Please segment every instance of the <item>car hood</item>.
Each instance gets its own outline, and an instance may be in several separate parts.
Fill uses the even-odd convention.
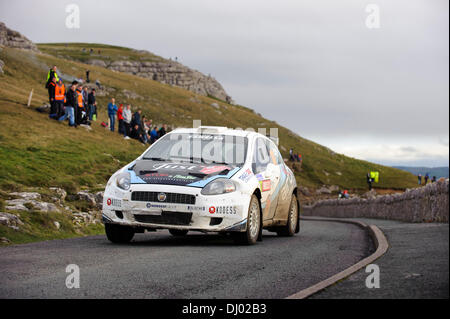
[[[226,164],[212,164],[180,163],[164,161],[139,160],[129,167],[129,171],[133,172],[132,183],[160,184],[202,187],[212,180],[220,177],[229,178],[235,174],[241,167]]]

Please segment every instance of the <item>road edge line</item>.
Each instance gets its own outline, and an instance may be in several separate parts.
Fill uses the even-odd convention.
[[[300,291],[285,298],[288,299],[304,299],[324,289],[349,276],[375,261],[386,253],[389,247],[389,244],[383,232],[375,225],[368,225],[363,222],[352,220],[346,220],[334,218],[325,218],[309,217],[302,216],[301,220],[338,222],[353,224],[367,230],[374,243],[376,248],[375,252],[357,263],[338,273],[314,285]]]

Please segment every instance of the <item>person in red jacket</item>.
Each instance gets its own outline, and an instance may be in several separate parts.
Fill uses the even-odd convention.
[[[117,112],[118,123],[118,133],[120,134],[124,134],[124,125],[123,108],[123,104],[120,104],[119,108]]]

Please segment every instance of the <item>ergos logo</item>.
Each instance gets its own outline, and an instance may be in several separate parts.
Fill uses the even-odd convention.
[[[204,211],[207,209],[203,206],[188,206],[187,209],[191,211]]]

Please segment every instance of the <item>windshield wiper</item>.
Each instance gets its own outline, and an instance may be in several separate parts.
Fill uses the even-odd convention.
[[[228,165],[232,165],[232,164],[224,162],[214,161],[210,162],[214,164]]]
[[[145,157],[142,159],[146,160],[161,161],[166,161],[169,159],[166,159],[158,157],[154,157],[148,158]]]

